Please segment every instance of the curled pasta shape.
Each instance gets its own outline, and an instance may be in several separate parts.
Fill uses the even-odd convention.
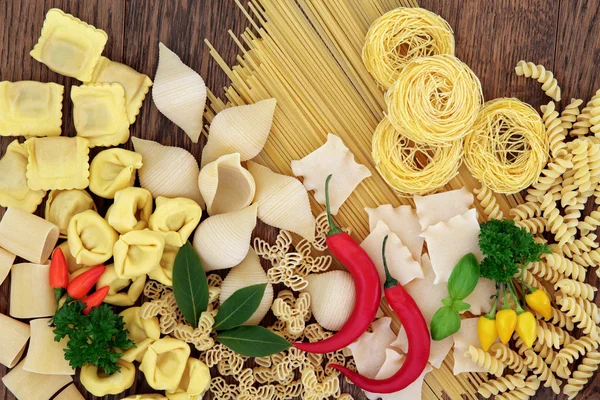
[[[564,279],[559,281],[555,285],[555,289],[560,290],[563,294],[571,296],[578,297],[589,300],[593,300],[596,292],[597,288],[590,285],[586,283],[581,282],[571,279]]]
[[[545,263],[551,268],[571,279],[573,279],[582,282],[584,281],[587,272],[584,267],[558,254],[554,253],[542,255],[542,257]]]
[[[600,224],[600,210],[597,210],[592,211],[589,216],[585,216],[584,220],[579,222],[578,229],[583,233],[591,231],[595,231]]]
[[[275,299],[272,306],[272,310],[275,316],[286,323],[286,328],[289,334],[297,337],[301,336],[305,328],[305,318],[310,310],[311,296],[307,293],[301,293],[295,301],[293,305],[288,304],[284,299],[280,298]]]
[[[219,376],[211,379],[210,392],[212,393],[215,400],[237,400],[239,393],[239,389],[238,385],[232,384],[227,384],[224,378]]]
[[[521,356],[511,349],[506,345],[501,343],[496,343],[489,348],[492,355],[497,359],[506,365],[507,367],[520,374],[527,374],[528,369],[523,360]]]
[[[525,386],[521,388],[517,388],[514,390],[496,396],[496,400],[527,400],[535,395],[540,385],[540,381],[533,375],[527,378]]]
[[[509,213],[513,218],[514,221],[518,221],[532,218],[536,217],[540,217],[542,214],[542,210],[539,203],[535,202],[526,202],[528,203],[523,203],[511,209]]]
[[[562,124],[562,119],[560,118],[554,102],[550,101],[547,105],[540,107],[543,114],[543,119],[548,135],[552,157],[557,158],[563,156],[567,153],[567,146],[565,142],[566,131]]]
[[[517,226],[523,228],[534,235],[543,233],[546,230],[547,222],[546,218],[542,217],[536,217],[534,218],[526,219],[518,221],[514,224]]]
[[[573,399],[583,388],[588,382],[599,368],[600,366],[600,352],[594,351],[590,351],[581,363],[574,372],[572,377],[568,379],[567,383],[563,389],[563,393],[567,395],[569,399]]]
[[[532,187],[528,189],[527,202],[541,203],[543,198],[556,184],[561,182],[562,176],[567,170],[573,167],[572,161],[570,160],[571,156],[569,155],[564,158],[558,158],[548,163],[541,173]]]
[[[530,78],[537,79],[542,85],[542,90],[544,90],[546,94],[557,102],[561,100],[561,90],[552,72],[548,70],[546,70],[544,66],[522,60],[517,63],[515,71],[518,76],[523,76]]]
[[[573,322],[576,323],[578,328],[583,329],[583,333],[590,336],[593,340],[597,340],[599,336],[596,324],[589,314],[586,313],[584,308],[579,305],[574,298],[566,296],[556,300],[561,307],[561,311],[565,312],[566,316],[570,317]]]
[[[579,255],[583,256],[584,253],[589,252],[599,246],[598,242],[596,241],[597,237],[595,234],[591,233],[585,234],[584,236],[582,232],[582,236],[578,239],[574,240],[572,243],[568,242],[557,252],[561,253],[567,257],[575,259],[576,256]],[[585,266],[587,265],[579,263]]]
[[[545,292],[550,296],[550,294],[548,291],[537,278],[536,276],[532,274],[530,270],[526,269],[524,271],[524,282],[528,285],[536,288]],[[514,277],[521,278],[521,272],[520,272]]]
[[[560,348],[560,346],[564,344],[568,344],[575,340],[572,336],[562,329],[543,320],[538,320],[538,342],[545,343],[548,347]]]
[[[319,341],[324,340],[332,336],[333,334],[324,330],[322,326],[317,323],[313,323],[305,327],[304,335],[311,343]]]
[[[571,130],[578,117],[580,113],[580,108],[584,101],[580,99],[571,99],[570,103],[562,110],[560,117],[561,122],[561,126],[567,131]]]
[[[580,298],[576,298],[575,300],[578,305],[583,308],[586,313],[593,319],[596,324],[600,324],[600,310],[598,306],[593,302],[586,299]],[[558,295],[557,297],[557,301],[559,299]]]
[[[302,396],[304,392],[304,388],[302,384],[301,380],[297,380],[287,385],[279,384],[275,385],[275,400],[283,400],[287,399],[296,398]],[[345,400],[353,400],[351,398]]]
[[[485,185],[481,185],[483,187],[474,189],[473,191],[479,201],[480,205],[484,208],[484,214],[490,219],[503,219],[504,215],[499,206],[492,190]]]
[[[537,277],[541,279],[545,280],[554,284],[559,281],[557,280],[565,279],[565,276],[556,270],[547,266],[546,262],[533,262],[535,263],[530,263],[527,267],[531,272],[533,274]]]
[[[555,394],[560,394],[560,389],[561,381],[557,380],[553,373],[541,357],[534,352],[530,349],[525,352],[525,362],[534,373],[538,376],[539,380],[545,382],[543,387],[550,387]]]
[[[571,183],[577,187],[576,192],[580,193],[587,192],[591,186],[591,174],[589,166],[589,156],[588,158],[590,142],[587,140],[580,138],[568,143],[568,148],[572,156],[574,175]],[[573,205],[575,200],[570,196],[565,200],[565,192],[562,192],[563,197],[561,201],[562,206]]]
[[[574,328],[574,324],[570,317],[566,316],[566,314],[560,310],[554,307],[551,308],[552,315],[549,321],[550,323],[555,325],[568,331],[572,331]],[[543,319],[541,315],[536,314],[536,318]],[[557,302],[559,299],[557,297]]]
[[[306,367],[302,372],[302,380],[305,390],[305,394],[303,398],[306,400],[320,400],[328,398],[337,394],[340,389],[338,375],[325,376],[320,382],[313,367]]]
[[[303,290],[308,286],[308,282],[302,275],[297,272],[298,268],[301,264],[302,259],[302,255],[298,253],[287,253],[277,266],[269,269],[267,273],[267,277],[270,283],[274,284],[281,283],[295,291],[299,291]]]
[[[468,352],[465,352],[465,356],[471,359],[475,363],[486,370],[488,372],[498,377],[502,376],[505,366],[503,363],[488,353],[479,348],[475,348],[474,346],[469,346]]]
[[[570,240],[572,239],[572,234],[568,231],[568,227],[564,223],[564,219],[561,215],[556,202],[551,194],[546,194],[543,199],[542,203],[543,215],[547,220],[548,228],[555,236],[556,241],[562,246]]]
[[[303,239],[294,246],[299,254],[303,255],[299,266],[296,268],[296,272],[300,275],[304,277],[309,274],[314,273],[324,272],[328,270],[333,262],[332,257],[328,255],[313,257],[312,255],[312,243],[305,239]]]
[[[598,103],[597,99],[600,99],[600,91],[599,89],[586,105],[578,116],[577,115],[576,121],[573,125],[572,129],[570,132],[570,136],[576,137],[580,137],[588,134],[592,125],[590,121],[592,117],[592,111],[597,111]],[[597,112],[594,113],[597,115]]]
[[[508,375],[504,377],[500,377],[494,380],[490,380],[480,385],[477,392],[485,398],[489,398],[494,395],[495,395],[519,388],[525,387],[525,376],[520,374],[516,374],[514,375]]]
[[[157,300],[161,298],[164,293],[166,286],[158,282],[153,280],[149,280],[146,284],[143,292],[145,297],[151,300]]]

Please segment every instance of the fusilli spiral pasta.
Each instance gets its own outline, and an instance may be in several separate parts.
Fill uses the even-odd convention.
[[[574,298],[566,296],[557,300],[557,303],[561,306],[561,310],[566,313],[566,315],[572,319],[574,323],[578,323],[577,328],[583,329],[583,333],[590,336],[591,339],[598,340],[598,332],[596,324],[589,314],[586,313],[583,307],[579,306]]]
[[[534,373],[538,376],[540,380],[545,382],[544,387],[551,387],[555,394],[560,394],[560,387],[561,383],[554,375],[543,359],[532,350],[530,349],[525,352],[525,362]]]
[[[523,388],[526,384],[525,380],[525,376],[520,374],[516,374],[514,375],[509,375],[502,377],[500,377],[494,380],[490,380],[480,385],[478,389],[478,393],[485,398],[489,398],[494,395],[498,395],[498,394],[513,390],[517,388]]]
[[[580,107],[583,103],[583,100],[579,99],[571,99],[571,101],[562,111],[560,117],[561,125],[565,131],[569,131],[573,126],[577,119],[580,113]]]
[[[550,189],[562,181],[562,176],[568,169],[573,167],[573,163],[570,159],[570,155],[567,155],[566,158],[559,158],[552,161],[547,164],[544,170],[543,169],[537,181],[527,192],[528,194],[526,198],[527,202],[534,203],[541,203],[543,198],[550,190]]]
[[[555,238],[560,247],[572,239],[572,234],[568,231],[568,227],[564,223],[564,219],[561,215],[556,203],[553,198],[552,194],[547,193],[543,198],[541,207],[543,211],[543,215],[547,220],[549,230],[555,235]]]
[[[574,327],[573,321],[564,313],[560,310],[552,306],[551,310],[552,314],[551,318],[549,322],[555,325],[568,331],[573,331]],[[536,318],[542,319],[542,315],[536,314]]]
[[[574,372],[572,377],[568,379],[568,383],[563,387],[563,393],[569,396],[569,399],[573,399],[583,388],[598,369],[600,366],[600,352],[590,351],[586,356]]]
[[[515,68],[515,71],[518,76],[524,76],[528,78],[536,79],[543,84],[542,88],[548,96],[557,101],[561,101],[561,90],[552,72],[548,70],[546,70],[544,66],[520,60]]]
[[[478,365],[483,368],[488,372],[498,377],[502,376],[505,366],[503,363],[482,349],[469,346],[468,352],[465,352],[465,357],[470,357],[472,361]]]
[[[555,270],[559,273],[571,279],[583,282],[587,273],[586,269],[582,266],[566,258],[555,253],[550,253],[542,256],[542,260],[551,268]]]
[[[562,120],[559,116],[554,102],[550,101],[547,105],[540,107],[543,114],[543,119],[549,139],[551,154],[553,158],[561,157],[567,153],[567,146],[565,142],[565,136],[566,132],[562,124]]]
[[[535,376],[531,376],[527,378],[525,386],[499,395],[496,398],[496,400],[527,400],[535,395],[540,385],[540,380]]]
[[[523,228],[534,235],[543,233],[546,230],[547,222],[546,218],[542,217],[533,217],[535,218],[526,219],[518,221],[514,224],[517,226]]]
[[[514,221],[518,221],[531,218],[538,217],[542,216],[542,210],[538,202],[526,202],[528,203],[523,203],[511,209],[509,213],[513,218]]]
[[[477,188],[472,191],[475,193],[480,204],[484,209],[483,213],[490,219],[503,219],[504,215],[499,206],[492,190],[485,185],[483,183],[481,188]]]
[[[565,279],[558,281],[555,285],[555,289],[560,290],[563,294],[581,298],[589,300],[593,300],[597,289],[589,284],[581,282],[571,279]]]
[[[507,346],[507,345],[500,343],[496,343],[490,347],[490,351],[493,356],[515,372],[521,374],[527,374],[528,369],[523,360],[521,356]]]
[[[547,266],[546,262],[536,262],[528,264],[527,269],[531,271],[532,274],[541,279],[545,280],[549,282],[555,283],[559,280],[567,278],[562,274],[556,270],[552,268]]]

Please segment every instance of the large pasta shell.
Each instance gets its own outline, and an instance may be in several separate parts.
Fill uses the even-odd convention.
[[[203,167],[198,178],[198,185],[203,198],[206,204],[208,214],[213,215],[225,213],[239,210],[248,206],[252,203],[255,193],[255,182],[250,172],[241,166],[239,153],[232,153],[221,157]]]
[[[203,126],[202,121],[207,95],[205,83],[201,76],[182,62],[180,58],[163,44],[159,42],[159,61],[152,91],[153,101],[161,113],[185,131],[194,143],[198,142]]]
[[[200,171],[196,160],[193,155],[181,148],[161,145],[157,142],[131,137],[135,149],[143,158],[143,165],[139,172],[141,186],[149,190],[155,198],[159,196],[170,197],[184,197],[194,200],[204,209],[204,203],[198,188],[197,182]]]
[[[210,127],[208,141],[203,150],[201,164],[203,166],[226,154],[239,153],[242,161],[252,159],[262,150],[268,137],[271,127],[276,104],[276,99],[267,99],[253,104],[228,108],[218,113],[214,118]]]
[[[347,272],[339,270],[335,270],[320,274],[312,274],[307,276],[308,285],[305,291],[309,293],[311,297],[311,305],[313,314],[318,323],[326,329],[334,331],[340,330],[350,316],[353,310],[355,302],[355,286],[351,275]]]
[[[300,181],[295,178],[273,172],[268,168],[250,161],[247,168],[255,179],[257,190],[255,197],[255,202],[258,206],[258,218],[272,226],[297,233],[309,241],[313,242],[315,233],[315,219],[312,213],[308,193]]]
[[[238,211],[212,216],[201,223],[195,233],[193,241],[193,246],[198,253],[205,271],[224,269],[231,268],[239,264],[246,256],[249,250],[251,235],[256,223],[257,209],[257,205],[253,205]]]
[[[222,304],[236,291],[242,288],[249,286],[263,283],[267,283],[264,294],[258,308],[255,312],[243,325],[258,325],[262,320],[269,310],[273,302],[273,287],[268,281],[267,276],[261,264],[258,256],[254,250],[250,248],[246,257],[240,264],[231,269],[221,286],[220,304]]]

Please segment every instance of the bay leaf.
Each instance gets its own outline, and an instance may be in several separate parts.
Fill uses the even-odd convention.
[[[177,304],[186,320],[192,327],[196,328],[202,312],[206,311],[208,304],[209,295],[207,278],[201,263],[200,259],[191,244],[188,241],[179,251],[175,259],[173,270],[173,290]]]
[[[244,356],[251,357],[262,357],[278,353],[292,346],[291,344],[282,337],[261,326],[241,326],[236,328],[221,332],[216,336],[216,340],[232,350]]]
[[[217,315],[215,319],[214,329],[218,331],[231,329],[244,323],[253,315],[258,308],[262,299],[267,284],[263,283],[242,288],[233,293],[220,307]]]

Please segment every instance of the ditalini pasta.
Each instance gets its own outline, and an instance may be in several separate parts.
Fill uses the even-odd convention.
[[[116,83],[121,85],[124,90],[126,110],[129,124],[134,123],[147,93],[152,84],[152,82],[149,77],[136,71],[130,67],[101,56],[97,63],[90,81],[92,83]]]
[[[44,83],[33,81],[10,82],[5,81],[0,83],[0,120],[0,136],[57,136],[61,134],[62,116],[62,103],[64,90],[64,86],[54,83]]]
[[[149,190],[155,198],[159,196],[171,197],[184,197],[194,200],[204,208],[204,203],[197,184],[200,171],[196,160],[193,155],[181,148],[161,145],[157,142],[131,137],[135,150],[143,156],[144,165],[139,172],[141,186]]]
[[[75,385],[76,384],[71,384],[66,388],[59,393],[55,398],[54,396],[54,400],[85,400],[85,399],[81,394]]]
[[[71,87],[71,98],[73,105],[73,116],[75,128],[78,136],[83,137],[89,140],[89,147],[104,146],[115,146],[127,142],[129,138],[129,122],[126,110],[124,87],[117,83],[100,83]]]
[[[0,286],[4,281],[10,272],[16,258],[16,255],[0,247]]]
[[[252,232],[256,224],[257,208],[256,204],[238,211],[214,216],[207,219],[201,223],[195,233],[193,241],[193,245],[198,253],[205,271],[231,268],[240,263],[246,256],[250,247],[250,241]]]
[[[254,179],[250,172],[240,165],[240,153],[232,153],[220,157],[214,161],[204,166],[200,172],[198,180],[199,189],[206,204],[208,214],[213,215],[237,211],[250,205],[254,199],[256,186]]]
[[[31,336],[28,350],[23,367],[26,371],[35,373],[49,375],[74,375],[75,371],[64,357],[64,351],[68,342],[68,338],[64,338],[57,343],[54,339],[54,332],[53,327],[49,325],[50,318],[34,319],[30,322]]]
[[[247,321],[242,325],[258,325],[269,311],[273,301],[273,288],[272,284],[268,282],[267,276],[261,264],[258,256],[254,250],[250,248],[246,257],[240,264],[231,269],[231,270],[221,284],[221,291],[219,299],[221,305],[236,291],[240,289],[251,285],[265,283],[267,284],[266,288],[260,303],[257,309]]]
[[[182,378],[177,389],[173,392],[168,392],[167,395],[169,400],[187,400],[203,396],[208,390],[210,386],[211,378],[210,371],[207,365],[203,362],[194,358],[188,358]]]
[[[207,93],[205,82],[200,75],[183,63],[179,57],[161,42],[159,46],[159,59],[152,96],[154,103],[160,112],[185,131],[193,143],[197,143],[203,128],[202,120],[206,101]]]
[[[148,347],[139,368],[143,373],[149,385],[156,390],[165,390],[169,392],[175,392],[186,368],[186,364],[191,352],[189,345],[182,341],[172,338],[166,337],[156,341]]]
[[[40,37],[30,54],[34,59],[45,64],[52,70],[63,75],[75,78],[84,82],[90,81],[94,68],[100,57],[108,38],[105,32],[92,26],[56,8],[48,10],[42,29]]]
[[[325,205],[325,183],[328,176],[332,174],[329,191],[331,210],[332,214],[336,214],[341,206],[363,179],[371,177],[371,173],[367,167],[356,162],[354,156],[339,137],[333,134],[328,134],[326,143],[302,159],[291,161],[291,167],[294,175],[304,177],[303,184],[307,190],[313,190],[315,199],[321,204]]]
[[[195,201],[185,198],[168,198],[159,196],[156,200],[156,208],[149,219],[149,229],[160,233],[164,236],[166,245],[176,247],[181,247],[186,243],[189,237],[200,222],[202,211],[199,205]]]
[[[255,202],[258,206],[258,218],[269,225],[296,233],[309,241],[314,241],[315,235],[315,219],[311,210],[308,194],[302,183],[295,178],[273,172],[268,168],[253,162],[249,161],[248,168],[256,183],[256,191]]]
[[[115,193],[113,205],[108,208],[105,218],[108,222],[115,230],[121,234],[127,233],[133,230],[141,230],[148,227],[148,222],[152,213],[153,200],[152,195],[148,190],[142,188],[132,187],[128,187]]]
[[[120,370],[111,375],[107,375],[100,369],[93,365],[86,365],[82,367],[79,375],[81,383],[89,393],[95,396],[100,397],[111,394],[120,394],[132,386],[134,382],[136,370],[134,364],[118,359],[117,364],[120,368]]]
[[[31,138],[24,143],[28,150],[27,181],[28,186],[34,190],[75,189],[86,189],[89,184],[89,140],[79,137],[48,137],[46,138]]]
[[[69,247],[68,241],[65,241],[58,246],[56,247],[60,248],[64,255],[68,265],[69,273],[72,273],[84,267],[84,265],[77,263],[76,258],[72,254]]]
[[[159,268],[159,264],[161,259],[165,244],[165,240],[161,234],[145,228],[144,230],[132,231],[122,235],[114,246],[114,262],[116,275],[122,279],[133,279]]]
[[[355,287],[352,277],[348,272],[336,270],[327,272],[320,274],[312,274],[307,276],[308,285],[305,290],[311,295],[311,309],[314,316],[318,323],[326,329],[334,331],[339,331],[347,321],[353,310],[355,302]]]
[[[27,148],[16,140],[9,144],[4,155],[0,160],[0,171],[3,171],[0,175],[0,206],[7,207],[16,207],[30,213],[34,212],[42,201],[46,193],[44,190],[31,190],[27,185],[26,173],[28,161],[28,155]]]
[[[131,362],[136,361],[141,362],[149,345],[160,338],[160,329],[158,317],[154,317],[146,319],[141,319],[140,307],[130,307],[118,314],[124,319],[125,327],[128,331],[128,337],[135,342],[136,347],[129,349],[123,354],[121,358],[126,361]]]
[[[142,167],[142,155],[134,152],[119,148],[113,148],[102,151],[95,156],[90,165],[90,180],[89,187],[92,192],[100,197],[112,199],[117,192],[133,185],[135,181],[136,171]]]
[[[49,283],[49,265],[44,265],[24,263],[25,264],[15,264],[12,269],[11,276],[10,305],[10,315],[15,318],[31,318],[48,317],[53,315],[55,310],[55,294]]]
[[[104,300],[105,303],[125,307],[131,307],[137,300],[143,291],[146,281],[146,275],[141,275],[134,279],[121,279],[116,274],[114,265],[112,264],[108,266],[96,285],[97,290],[98,289],[108,285],[110,288],[108,294]]]
[[[86,191],[75,189],[73,190],[52,190],[49,195],[45,209],[45,219],[57,226],[60,231],[60,237],[67,238],[67,231],[70,220],[74,215],[87,210],[97,210],[94,202],[92,198]]]
[[[6,388],[18,399],[29,400],[48,400],[63,387],[72,382],[72,377],[64,375],[45,375],[29,372],[24,369],[24,360],[1,379]]]
[[[95,265],[103,263],[112,257],[113,253],[113,247],[118,238],[118,233],[96,212],[92,210],[87,210],[72,217],[69,224],[68,231],[68,242],[71,253],[75,258],[77,263],[85,265]]]
[[[239,153],[242,161],[253,159],[263,148],[270,133],[277,101],[274,98],[260,101],[254,104],[238,106],[224,109],[215,116],[210,127],[208,141],[203,150],[201,162],[203,166],[226,154]]]
[[[55,225],[37,216],[28,213],[17,208],[9,207],[0,222],[0,247],[28,261],[36,263],[43,263],[48,259],[56,244],[59,236],[59,228]]]
[[[0,313],[0,364],[12,369],[19,361],[25,349],[26,344],[30,337],[30,326],[27,324],[16,320]]]
[[[422,230],[426,230],[430,226],[434,225],[440,222],[445,222],[458,215],[466,213],[474,203],[474,195],[465,188],[460,189],[426,196],[415,196],[414,199],[416,207],[416,212],[419,218]]]

